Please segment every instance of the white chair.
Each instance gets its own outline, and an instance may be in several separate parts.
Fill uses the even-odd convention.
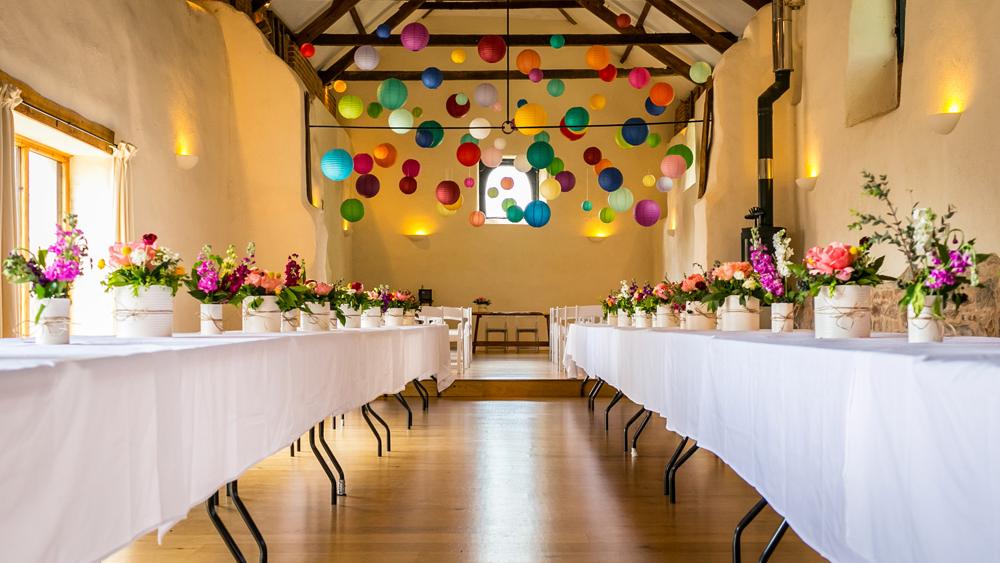
[[[468,368],[471,364],[473,348],[474,336],[472,332],[474,326],[472,308],[470,307],[462,308],[465,330],[464,349],[465,353],[464,357],[465,361],[465,367]]]
[[[466,343],[467,330],[465,313],[462,308],[456,307],[443,307],[443,317],[446,322],[452,321],[457,324],[453,329],[449,323],[449,341],[456,343],[456,362],[459,375],[464,372],[466,364]]]
[[[548,332],[549,340],[550,362],[553,363],[558,364],[558,355],[559,351],[558,346],[558,339],[553,336],[556,335],[563,309],[564,308],[559,307],[549,309],[549,319]]]

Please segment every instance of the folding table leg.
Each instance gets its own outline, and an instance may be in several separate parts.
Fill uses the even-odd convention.
[[[436,390],[436,397],[440,397],[441,393],[438,384],[438,380],[436,375],[431,375],[431,379],[434,381]]]
[[[376,439],[377,443],[377,453],[378,457],[382,457],[382,442],[381,437],[372,422],[368,413],[368,406],[364,404],[361,408],[362,415],[365,421],[374,435]]]
[[[415,379],[414,378],[413,382],[415,390],[417,391],[421,398],[422,404],[422,410],[427,411],[429,404],[429,393],[419,380]]]
[[[594,404],[597,397],[601,389],[604,385],[604,380],[597,377],[597,382],[592,388],[589,397],[588,402],[588,406],[589,410],[594,410]]]
[[[664,495],[669,495],[671,490],[671,483],[669,478],[670,472],[674,465],[676,463],[688,441],[688,437],[682,437],[682,439],[677,446],[671,457],[666,464],[664,472]]]
[[[652,415],[652,411],[647,411],[645,416],[639,426],[632,439],[632,451],[634,454],[637,450],[637,441],[647,425]]]
[[[783,519],[781,523],[762,553],[757,563],[766,563],[770,558],[783,537],[789,526],[787,520]]]
[[[695,445],[690,448],[679,458],[674,466],[670,469],[668,478],[669,478],[670,501],[671,505],[676,503],[676,474],[679,468],[699,449],[699,445]]]
[[[606,433],[609,429],[609,418],[610,412],[615,405],[620,401],[624,394],[618,389],[613,397],[607,406],[605,410],[605,427]]]
[[[234,560],[240,563],[246,563],[246,559],[240,550],[237,544],[225,525],[219,517],[216,510],[216,500],[217,492],[207,499],[206,504],[206,508],[210,519],[221,537]]]
[[[336,494],[339,496],[346,496],[345,474],[342,468],[325,439],[324,427],[321,423],[319,427],[319,441],[333,465],[338,475],[338,480],[336,486]]]
[[[624,428],[624,442],[623,448],[625,452],[629,452],[629,440],[628,433],[631,426],[633,424],[637,421],[646,410],[644,407],[640,407],[640,408],[627,422]]]
[[[390,429],[388,425],[378,414],[371,406],[369,402],[368,407],[369,413],[384,427],[387,433],[386,438],[386,451],[391,452],[391,433]]]
[[[765,498],[761,498],[758,502],[753,505],[750,509],[741,519],[734,529],[732,544],[732,557],[733,563],[741,563],[741,537],[743,532],[746,528],[760,513],[768,504]]]
[[[292,457],[296,456],[295,455],[294,443],[292,444],[290,444],[290,456]]]
[[[399,403],[404,407],[407,412],[407,428],[411,430],[412,426],[413,418],[412,411],[407,401],[403,396],[402,393],[396,393],[395,396]]]
[[[317,460],[320,464],[324,472],[327,476],[331,484],[331,504],[336,505],[337,503],[337,482],[331,470],[316,445],[315,435],[316,431],[316,427],[311,427],[309,431],[309,444]]]
[[[256,525],[239,495],[238,488],[238,481],[236,479],[227,485],[227,490],[237,510],[251,534],[258,547],[259,552],[258,563],[267,563],[267,548],[266,543],[259,529]]]
[[[585,395],[585,389],[586,385],[589,380],[589,375],[588,375],[582,380],[580,388],[580,397],[584,397]]]

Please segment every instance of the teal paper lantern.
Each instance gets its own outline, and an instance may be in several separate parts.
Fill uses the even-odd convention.
[[[432,120],[428,120],[418,124],[416,140],[418,145],[424,148],[433,148],[437,146],[442,142],[444,135],[444,130],[439,122]]]
[[[688,169],[694,163],[694,156],[692,150],[684,144],[677,144],[670,147],[665,155],[680,155],[684,160]]]
[[[546,143],[550,142],[551,138],[548,132],[542,131],[533,136],[533,140],[537,142],[546,142]]]
[[[590,212],[591,211],[593,207],[593,203],[589,200],[584,200],[581,206],[582,210],[586,212]]]
[[[553,147],[546,142],[539,141],[530,145],[527,152],[527,158],[532,167],[539,169],[544,169],[552,162],[555,156]]]
[[[627,187],[622,187],[609,194],[608,199],[609,206],[617,213],[622,213],[627,211],[632,207],[634,200],[633,194]]]
[[[551,47],[555,49],[560,49],[565,45],[566,41],[564,36],[559,34],[551,35],[549,42]]]
[[[550,96],[554,97],[558,97],[562,95],[565,90],[565,85],[563,81],[559,79],[551,79],[547,84],[546,89]]]
[[[615,211],[608,207],[605,207],[600,210],[599,214],[599,218],[601,222],[606,224],[610,223],[614,221],[616,216]]]
[[[564,119],[566,127],[572,131],[577,132],[586,129],[589,124],[589,113],[584,107],[576,106],[569,109],[566,113]]]
[[[521,221],[524,217],[524,211],[518,205],[514,205],[509,207],[506,211],[506,215],[508,220],[512,223],[517,223]]]
[[[377,118],[382,114],[383,108],[378,102],[373,102],[368,105],[367,112],[368,116],[372,118]]]
[[[546,202],[540,200],[536,200],[531,202],[525,207],[523,215],[525,220],[531,227],[538,228],[542,227],[547,224],[551,216],[551,212],[550,208]]]
[[[478,145],[480,140],[469,133],[467,133],[462,136],[460,140],[460,144],[468,143],[472,143]]]
[[[505,198],[501,203],[501,208],[505,213],[512,207],[516,205],[516,200],[512,198]]]
[[[548,166],[547,169],[548,173],[552,176],[556,176],[565,169],[565,165],[562,159],[555,157]]]
[[[401,80],[394,78],[390,78],[383,81],[377,88],[377,100],[387,109],[394,110],[403,106],[407,100],[408,92],[406,85]]]
[[[359,221],[363,218],[365,211],[363,203],[359,200],[355,198],[351,198],[343,201],[340,207],[340,212],[343,219],[353,223]]]
[[[346,150],[340,149],[331,149],[324,154],[321,160],[321,169],[324,176],[334,181],[342,181],[349,177],[353,169],[353,158]]]

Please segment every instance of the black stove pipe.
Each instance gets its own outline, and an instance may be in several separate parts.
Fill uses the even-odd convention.
[[[772,10],[773,58],[775,81],[758,97],[758,224],[762,227],[770,227],[774,226],[773,184],[773,105],[789,89],[792,69],[791,34],[791,9],[786,6],[785,0],[772,0]]]

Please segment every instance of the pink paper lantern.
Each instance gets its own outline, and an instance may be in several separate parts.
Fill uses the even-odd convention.
[[[420,169],[420,164],[417,160],[413,159],[408,159],[403,162],[402,167],[402,171],[405,176],[414,177],[418,176]]]
[[[414,52],[419,51],[427,46],[429,39],[429,32],[423,24],[416,22],[406,24],[401,33],[401,43],[407,49]]]
[[[647,85],[651,78],[650,72],[646,68],[640,67],[632,69],[629,73],[628,78],[629,84],[636,89],[642,89]]]
[[[544,78],[544,74],[542,70],[538,68],[535,68],[530,71],[528,76],[530,81],[534,83],[538,83]]]
[[[475,186],[475,182],[474,178],[470,177],[466,177],[464,181],[464,184],[466,188],[471,188]]]
[[[671,154],[664,157],[660,164],[660,168],[663,175],[670,178],[679,178],[686,170],[687,164],[683,157],[675,154]]]
[[[483,150],[482,149],[481,161],[484,165],[490,168],[495,168],[501,164],[503,157],[502,151],[494,147],[489,147]]]
[[[443,205],[452,205],[456,203],[461,196],[461,193],[458,184],[450,180],[445,180],[440,182],[436,188],[435,194],[437,201]]]
[[[652,226],[660,219],[661,211],[659,204],[653,200],[645,199],[647,200],[641,200],[634,205],[634,218],[637,223],[644,227],[648,227]]]
[[[374,164],[374,160],[372,156],[366,153],[358,153],[353,157],[354,169],[358,174],[367,174],[372,171]]]

